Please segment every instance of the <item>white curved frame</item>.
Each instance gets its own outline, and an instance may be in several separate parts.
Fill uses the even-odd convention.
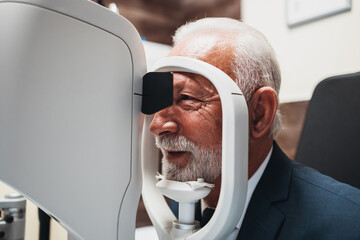
[[[153,67],[153,71],[162,72],[187,72],[199,74],[210,80],[216,88],[221,98],[223,122],[222,129],[223,129],[222,136],[223,141],[222,148],[222,178],[220,198],[215,213],[207,225],[193,234],[184,238],[189,240],[204,239],[224,239],[234,230],[239,221],[243,211],[245,203],[247,191],[248,169],[248,113],[246,101],[240,90],[231,78],[219,69],[209,64],[195,59],[184,57],[170,57],[159,60]],[[158,165],[159,153],[154,144],[154,138],[148,131],[152,118],[151,116],[147,116],[144,123],[142,149],[143,197],[146,208],[157,232],[159,239],[172,239],[170,232],[172,228],[172,222],[176,219],[168,207],[163,197],[159,191],[155,186],[156,181],[155,177]]]

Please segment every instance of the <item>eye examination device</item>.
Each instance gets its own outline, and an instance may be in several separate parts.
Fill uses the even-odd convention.
[[[87,0],[0,0],[0,180],[34,203],[68,230],[68,240],[93,239],[135,239],[135,222],[139,199],[141,193],[148,213],[160,240],[181,239],[195,240],[206,239],[223,239],[233,231],[243,213],[247,191],[248,133],[248,112],[244,97],[235,83],[224,72],[202,61],[184,57],[169,57],[160,59],[147,73],[144,47],[138,32],[130,22],[116,13]],[[220,198],[215,212],[209,223],[200,229],[194,218],[194,203],[206,196],[213,186],[199,179],[186,183],[171,181],[157,175],[160,157],[154,138],[148,130],[153,114],[172,104],[172,72],[186,72],[202,75],[212,82],[220,95],[222,110],[222,173]],[[0,200],[0,230],[8,240],[23,239],[23,230],[14,230],[17,223],[24,225],[24,199],[20,196],[7,196]],[[179,202],[179,218],[177,219],[168,206],[164,196]]]

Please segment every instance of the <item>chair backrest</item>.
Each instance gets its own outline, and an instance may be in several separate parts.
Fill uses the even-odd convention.
[[[332,77],[324,80],[318,84],[314,92],[308,108],[307,114],[295,160],[314,168],[327,175],[340,181],[351,185],[360,189],[360,89],[360,72],[356,73]]]

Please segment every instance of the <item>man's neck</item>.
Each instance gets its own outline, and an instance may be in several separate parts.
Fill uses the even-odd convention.
[[[208,196],[204,198],[205,204],[206,202],[207,207],[213,208],[215,209],[217,205],[219,198],[221,187],[221,174],[214,182],[215,187],[213,188]]]
[[[249,159],[248,174],[248,178],[249,180],[258,169],[265,159],[267,155],[272,147],[273,143],[273,139],[272,135],[267,137],[262,137],[264,138],[254,140],[252,139],[249,140]]]

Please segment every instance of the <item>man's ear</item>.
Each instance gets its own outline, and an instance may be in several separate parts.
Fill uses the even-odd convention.
[[[277,95],[274,89],[270,87],[262,87],[255,91],[250,101],[249,111],[250,119],[250,133],[252,137],[256,138],[260,138],[265,135],[270,133],[271,128],[276,112],[278,104]]]

